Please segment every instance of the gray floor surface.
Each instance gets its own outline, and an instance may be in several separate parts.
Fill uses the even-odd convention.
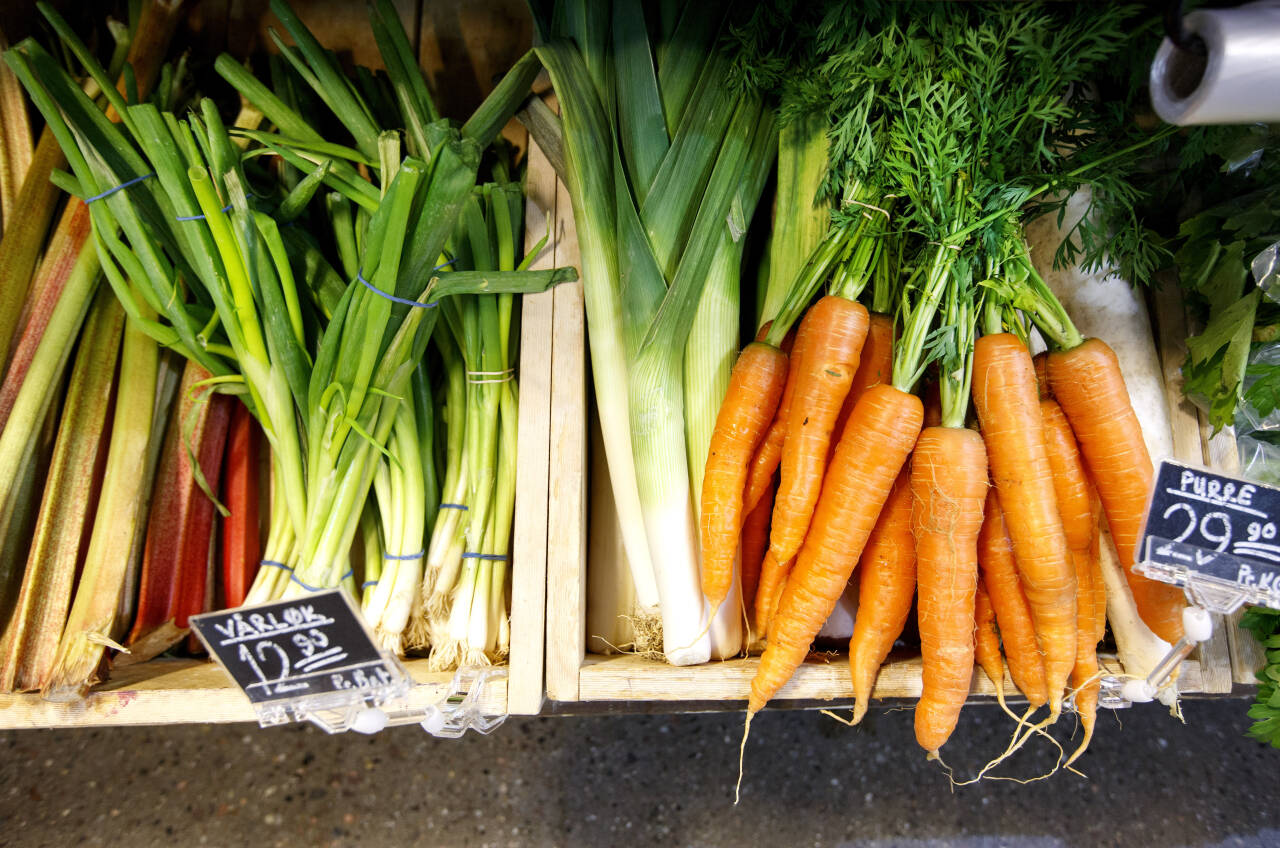
[[[742,714],[512,718],[492,736],[438,741],[415,727],[389,729],[376,737],[330,736],[307,726],[262,730],[250,725],[2,732],[0,740],[0,846],[309,846],[774,845],[965,846],[1280,846],[1280,752],[1244,738],[1246,701],[1186,702],[1184,726],[1155,706],[1100,717],[1097,738],[1081,763],[1087,779],[1066,773],[1029,785],[993,780],[953,790],[938,763],[928,763],[914,742],[910,710],[874,712],[864,726],[853,731],[816,712],[765,712],[752,724],[740,805],[733,805]],[[970,707],[943,754],[959,776],[971,774],[1006,745],[1012,722],[993,707]],[[1040,744],[1006,762],[1002,775],[1030,777],[1052,762],[1047,745]]]

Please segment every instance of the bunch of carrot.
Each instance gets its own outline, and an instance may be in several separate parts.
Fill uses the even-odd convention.
[[[1054,151],[1043,139],[1064,137],[1086,117],[1087,105],[1043,108],[1122,48],[1124,11],[1019,9],[977,10],[897,5],[854,22],[848,43],[812,50],[836,54],[811,72],[822,84],[798,88],[821,117],[810,130],[827,142],[826,176],[817,187],[831,222],[798,270],[770,275],[761,335],[737,359],[710,444],[701,503],[702,583],[709,604],[720,605],[740,560],[753,634],[766,642],[749,697],[748,720],[777,694],[803,661],[859,565],[857,617],[849,649],[856,722],[865,714],[878,671],[917,603],[924,689],[916,711],[917,740],[934,757],[956,726],[978,660],[1004,700],[1003,650],[1014,682],[1034,708],[1048,704],[1052,723],[1070,694],[1085,730],[1082,752],[1092,736],[1100,679],[1096,648],[1106,629],[1106,597],[1098,561],[1104,515],[1142,621],[1164,640],[1181,636],[1181,593],[1131,572],[1153,470],[1115,355],[1102,339],[1084,339],[1031,264],[1020,226],[1024,203],[1052,187],[1072,187],[1095,177],[1107,158]],[[1032,325],[1050,348],[1037,375],[1029,340]],[[846,31],[835,3],[816,32]],[[936,405],[922,401],[922,377],[938,387]],[[856,301],[868,281],[876,280],[870,311]],[[935,52],[913,49],[922,41],[944,46]]]

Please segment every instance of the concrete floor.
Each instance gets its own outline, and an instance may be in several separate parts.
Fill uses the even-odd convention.
[[[330,736],[306,726],[262,730],[250,725],[2,732],[0,740],[0,846],[233,846],[534,845],[708,845],[1035,846],[1280,846],[1280,753],[1244,738],[1246,701],[1186,703],[1184,726],[1152,706],[1100,718],[1097,738],[1082,763],[1087,779],[1064,773],[1030,786],[995,780],[952,791],[944,773],[915,747],[910,710],[874,713],[863,728],[849,730],[816,712],[765,712],[753,724],[740,805],[732,806],[742,714],[512,719],[492,736],[438,741],[415,727],[390,729],[375,737]],[[994,708],[968,708],[944,754],[959,774],[970,774],[1005,746],[1011,722]],[[1007,762],[1003,775],[1030,777],[1047,762],[1045,745]]]

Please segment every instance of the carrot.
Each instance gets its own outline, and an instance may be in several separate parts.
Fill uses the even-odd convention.
[[[1072,762],[1089,746],[1095,725],[1100,682],[1096,677],[1099,668],[1096,654],[1097,632],[1097,587],[1094,580],[1091,548],[1098,535],[1093,492],[1069,423],[1055,400],[1041,400],[1041,407],[1048,454],[1054,478],[1056,496],[1077,579],[1077,636],[1076,659],[1069,680],[1076,691],[1075,704],[1084,732],[1082,744],[1071,757]],[[1100,613],[1105,617],[1105,603]]]
[[[810,645],[835,606],[846,585],[881,510],[919,432],[924,409],[918,398],[893,386],[884,384],[870,388],[855,406],[839,442],[835,456],[825,477],[810,529],[780,601],[774,630],[751,685],[748,716],[758,712],[783,686],[806,657]]]
[[[1095,728],[1100,685],[1098,676],[1099,666],[1096,650],[1097,643],[1094,599],[1096,595],[1089,552],[1087,548],[1083,551],[1073,551],[1072,556],[1080,589],[1080,608],[1077,631],[1077,658],[1070,677],[1071,686],[1075,689],[1075,707],[1084,732],[1081,744],[1068,761],[1068,765],[1080,756],[1089,745]]]
[[[228,608],[243,604],[257,571],[261,554],[258,487],[257,482],[261,435],[253,418],[243,403],[237,402],[232,411],[223,485],[224,500],[230,513],[223,520],[223,582],[224,602]]]
[[[727,595],[732,582],[734,561],[744,517],[743,493],[750,461],[772,418],[783,390],[788,368],[788,357],[779,349],[761,342],[753,342],[744,349],[735,363],[727,390],[718,413],[707,458],[701,504],[702,588],[713,609],[717,608]]]
[[[769,488],[760,502],[747,516],[744,522],[741,541],[741,575],[744,607],[748,610],[753,610],[760,576],[761,565],[768,547],[769,523],[773,505],[773,489]]]
[[[1076,585],[1075,574],[1056,501],[1052,471],[1046,451],[1044,430],[1030,354],[1018,337],[1004,332],[981,337],[975,345],[973,396],[990,462],[991,475],[995,484],[1045,663],[1046,684],[1053,718],[1060,714],[1063,693],[1076,657]]]
[[[828,460],[834,452],[835,445],[856,402],[870,386],[891,381],[892,374],[894,331],[894,320],[891,316],[880,313],[871,313],[866,338],[860,354],[859,364],[832,432],[835,437],[831,443]]]
[[[1068,548],[1072,551],[1088,550],[1094,534],[1094,525],[1089,482],[1072,430],[1058,403],[1050,398],[1040,402],[1045,441],[1046,452],[1053,475],[1054,492]]]
[[[1050,355],[1048,363],[1049,384],[1072,428],[1102,502],[1121,565],[1143,622],[1160,638],[1171,643],[1182,637],[1181,611],[1184,605],[1182,589],[1155,581],[1132,571],[1154,472],[1137,417],[1133,411],[1115,352],[1100,339],[1088,339],[1078,346]]]
[[[976,587],[974,622],[975,659],[991,681],[1000,700],[1004,700],[1004,664],[1000,650],[1000,638],[996,625],[995,612],[983,582],[979,580]]]
[[[808,337],[802,353],[783,446],[780,484],[776,497],[770,532],[770,548],[765,562],[783,563],[794,557],[803,543],[821,488],[833,428],[858,366],[868,327],[868,313],[862,305],[838,296],[829,295],[818,300],[805,315],[801,325],[809,324]]]
[[[983,526],[979,535],[979,564],[983,582],[995,612],[1010,673],[1014,683],[1033,707],[1039,707],[1048,701],[1043,657],[1039,649],[1028,603],[1022,589],[998,496],[993,488],[987,495]]]
[[[799,367],[807,342],[808,333],[806,324],[802,322],[795,330],[789,357],[789,365],[784,391],[769,429],[752,459],[744,496],[744,510],[752,511],[770,487],[776,488],[774,478],[780,462],[793,398],[798,380]]]
[[[770,557],[767,548],[761,565],[758,583],[754,601],[753,631],[762,637],[768,635],[786,583],[794,565],[795,558],[780,562]]]
[[[934,427],[923,430],[916,445],[911,465],[912,527],[916,542],[919,623],[922,658],[922,694],[915,711],[916,741],[934,758],[951,734],[970,689],[974,658],[975,591],[978,580],[977,541],[983,521],[983,506],[987,489],[987,454],[980,434],[961,427]]]
[[[1094,644],[1105,639],[1107,623],[1107,603],[1106,588],[1102,572],[1101,557],[1101,546],[1102,542],[1101,523],[1102,511],[1101,502],[1094,485],[1090,480],[1090,494],[1092,510],[1092,524],[1093,534],[1090,546],[1090,568],[1093,592]]]
[[[855,702],[852,722],[858,723],[866,713],[877,674],[897,638],[901,635],[912,605],[916,582],[915,543],[911,530],[911,494],[909,469],[905,467],[900,473],[871,533],[860,561],[858,610],[849,650],[850,669]]]

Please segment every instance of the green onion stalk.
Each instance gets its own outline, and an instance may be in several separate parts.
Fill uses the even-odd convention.
[[[450,549],[449,567],[432,576],[438,582],[422,588],[428,595],[427,611],[435,613],[425,629],[440,635],[432,647],[432,664],[441,668],[495,661],[507,655],[509,632],[504,601],[514,503],[516,395],[512,338],[514,304],[510,295],[479,295],[456,300],[445,315],[461,356],[465,389],[465,428],[462,439],[465,468],[454,474],[467,480],[457,528],[452,532],[455,543],[461,538],[464,550]],[[470,198],[461,217],[461,231],[455,241],[458,250],[457,263],[480,270],[509,271],[516,270],[518,238],[522,230],[521,192],[513,185],[487,184]]]
[[[447,642],[449,601],[461,567],[466,541],[468,505],[467,417],[468,413],[466,367],[451,333],[442,333],[435,339],[445,377],[444,403],[441,416],[445,439],[444,464],[445,472],[441,487],[440,507],[431,534],[420,594],[420,615],[413,620],[410,640],[411,647],[422,648]]]

